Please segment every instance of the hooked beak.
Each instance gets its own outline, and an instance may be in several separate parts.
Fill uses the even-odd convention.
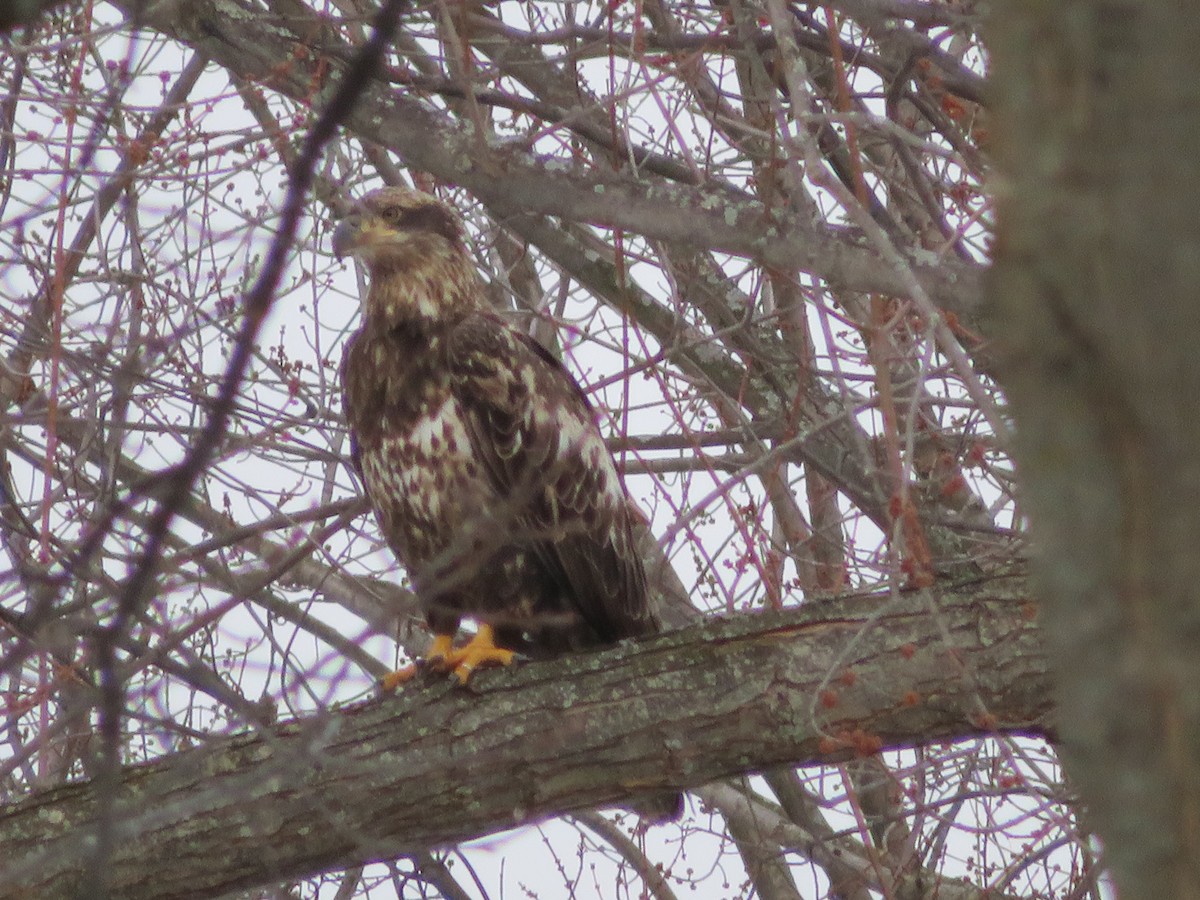
[[[361,221],[357,215],[351,215],[338,223],[332,237],[332,248],[335,255],[339,260],[354,253],[360,245],[361,239]]]

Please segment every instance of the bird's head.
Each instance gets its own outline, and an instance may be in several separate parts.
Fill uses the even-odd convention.
[[[396,322],[403,320],[434,320],[450,317],[477,301],[477,274],[465,248],[462,224],[450,207],[428,194],[402,187],[387,187],[367,193],[337,225],[331,242],[336,257],[357,256],[366,266],[371,282],[364,306],[366,314]]]
[[[336,227],[332,241],[334,253],[340,258],[351,255],[360,257],[369,268],[392,259],[408,258],[419,248],[426,250],[443,242],[456,250],[461,249],[463,241],[462,227],[456,215],[443,203],[431,195],[402,187],[386,187],[366,194]]]

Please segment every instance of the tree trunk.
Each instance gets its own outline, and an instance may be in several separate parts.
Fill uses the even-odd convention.
[[[1193,347],[1200,319],[1200,169],[1195,156],[1200,123],[1200,6],[1193,3],[1092,0],[1047,3],[1019,1],[997,4],[993,36],[995,88],[1002,105],[996,126],[1006,187],[992,290],[998,334],[1005,337],[1005,379],[1017,424],[1022,484],[1040,554],[1040,594],[1045,598],[1047,637],[1060,694],[1063,759],[1085,800],[1089,826],[1100,833],[1124,898],[1200,897],[1200,491],[1200,418],[1194,412],[1200,389],[1200,358]]]

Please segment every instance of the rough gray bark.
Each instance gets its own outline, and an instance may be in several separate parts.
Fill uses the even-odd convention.
[[[1200,318],[1200,168],[1195,161],[1200,114],[1200,7],[1193,3],[1092,0],[1048,3],[1020,1],[997,4],[992,42],[1001,157],[1007,188],[993,289],[998,333],[1006,336],[1006,382],[1018,426],[1022,482],[1041,558],[1039,568],[1049,644],[1061,701],[1062,753],[1125,898],[1200,897],[1200,507],[1200,421],[1194,410],[1200,391],[1200,360],[1193,345]]]
[[[259,735],[236,736],[122,772],[116,814],[109,818],[118,851],[106,867],[113,895],[128,898],[199,897],[456,843],[561,812],[612,804],[664,785],[688,787],[777,764],[829,761],[889,747],[995,732],[1047,733],[1050,713],[1045,659],[1022,580],[1012,578],[964,588],[957,593],[849,597],[788,612],[708,622],[646,643],[478,676],[470,691],[438,682],[325,715],[283,724]],[[0,842],[7,856],[0,896],[72,897],[86,873],[99,787],[89,781],[42,792],[0,812]]]

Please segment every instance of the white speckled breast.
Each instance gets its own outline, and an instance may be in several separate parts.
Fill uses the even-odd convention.
[[[367,491],[379,516],[384,533],[403,542],[393,548],[408,567],[417,567],[448,547],[462,529],[481,515],[481,501],[493,493],[472,451],[463,411],[455,398],[448,396],[435,408],[424,407],[411,427],[402,433],[385,436],[378,447],[363,453],[362,464]]]

